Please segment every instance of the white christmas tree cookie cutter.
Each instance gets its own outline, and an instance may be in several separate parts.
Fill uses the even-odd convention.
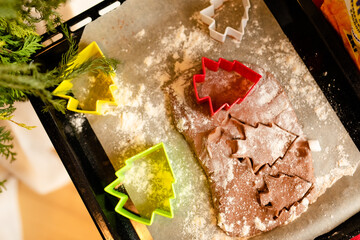
[[[237,40],[241,40],[244,34],[244,30],[249,19],[249,15],[248,14],[250,6],[250,4],[249,0],[242,0],[243,5],[244,9],[244,13],[242,17],[240,25],[239,30],[237,30],[231,27],[226,27],[225,31],[223,34],[217,31],[216,30],[216,25],[215,20],[213,17],[215,14],[215,10],[221,6],[223,4],[224,0],[210,0],[211,5],[208,7],[200,11],[201,20],[206,24],[210,25],[209,26],[208,28],[210,32],[210,37],[218,41],[223,42],[226,40],[227,35],[231,36]]]

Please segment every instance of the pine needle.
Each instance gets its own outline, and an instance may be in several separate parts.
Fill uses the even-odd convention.
[[[6,159],[10,159],[10,162],[12,162],[16,159],[15,158],[16,153],[12,151],[13,147],[13,146],[12,142],[13,138],[11,135],[10,131],[5,129],[5,127],[0,127],[0,155],[4,156]]]
[[[3,190],[6,190],[5,183],[7,180],[2,180],[4,181],[0,181],[0,192],[1,194]]]

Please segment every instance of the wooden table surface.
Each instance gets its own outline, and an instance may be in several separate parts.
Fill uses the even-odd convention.
[[[20,182],[19,185],[19,201],[22,218],[23,234],[24,240],[59,240],[95,240],[102,239],[97,229],[79,195],[73,184],[71,183],[49,194],[43,195],[39,195],[33,191],[24,184]]]

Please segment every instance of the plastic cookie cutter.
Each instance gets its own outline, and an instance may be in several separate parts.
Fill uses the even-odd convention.
[[[130,219],[150,226],[153,222],[155,213],[156,214],[173,219],[173,213],[170,199],[175,199],[175,194],[173,186],[175,179],[163,142],[152,147],[130,158],[125,161],[125,166],[116,172],[117,179],[107,186],[104,190],[108,193],[120,199],[114,210],[124,216]],[[138,212],[138,214],[125,208],[125,205],[130,197]],[[122,189],[126,188],[126,192]]]
[[[199,104],[206,102],[208,102],[210,110],[212,116],[222,109],[228,110],[233,106],[242,102],[260,80],[262,76],[236,60],[232,62],[222,58],[217,62],[204,57],[202,59],[202,68],[203,74],[198,74],[193,76],[193,82],[196,99]],[[206,81],[206,69],[216,73],[220,69],[224,70],[223,72],[228,74],[231,77],[219,76],[215,77],[216,79],[212,81],[209,78],[207,83]],[[204,87],[205,83],[209,86]],[[234,75],[230,73],[235,72]]]
[[[68,110],[76,112],[85,113],[96,114],[101,115],[103,105],[117,105],[114,98],[114,91],[118,88],[114,83],[114,74],[109,75],[109,74],[99,72],[96,76],[86,76],[82,78],[81,77],[74,79],[69,79],[62,81],[56,89],[51,93],[54,95],[63,98],[68,99],[67,108]],[[91,58],[105,57],[96,43],[97,42],[92,42],[84,49],[80,52],[74,61],[70,64],[69,70],[84,63]],[[86,90],[80,95],[85,95],[81,98],[85,99],[82,107],[78,106],[83,104],[77,99],[68,93],[73,90],[75,82],[79,80],[79,84],[83,84],[82,89]]]
[[[218,41],[223,42],[225,41],[227,35],[231,36],[240,41],[242,38],[244,34],[244,30],[249,19],[249,15],[248,14],[250,6],[250,4],[249,0],[242,0],[243,5],[244,9],[244,13],[241,19],[239,30],[237,30],[231,27],[226,27],[224,34],[220,33],[221,32],[216,31],[216,23],[214,18],[213,18],[215,14],[215,10],[221,6],[223,4],[224,0],[212,0],[210,1],[211,5],[210,6],[206,8],[201,11],[200,12],[201,19],[204,23],[209,25],[208,29],[209,29],[211,37]]]

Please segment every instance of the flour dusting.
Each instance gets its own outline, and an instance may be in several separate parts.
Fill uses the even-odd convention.
[[[285,89],[303,125],[309,129],[320,126],[323,130],[332,123],[333,110],[323,97],[319,89],[300,58],[267,9],[262,1],[255,0],[251,2],[250,18],[241,43],[230,41],[220,44],[210,38],[207,27],[200,24],[198,10],[208,7],[209,1],[180,1],[170,4],[159,10],[160,1],[140,9],[137,4],[142,1],[133,0],[128,2],[115,11],[122,11],[132,5],[135,11],[144,12],[151,8],[151,14],[164,13],[164,9],[168,14],[159,14],[157,18],[151,18],[132,16],[131,11],[109,13],[111,17],[104,21],[105,16],[87,26],[83,36],[86,42],[95,40],[102,43],[105,53],[122,61],[118,73],[116,99],[119,105],[106,112],[104,116],[86,116],[110,159],[115,169],[120,169],[124,160],[162,141],[168,148],[168,153],[177,181],[175,185],[176,199],[172,201],[175,215],[174,219],[157,218],[149,229],[155,239],[167,239],[166,230],[171,229],[174,233],[174,238],[202,240],[233,239],[222,232],[216,225],[217,214],[213,208],[207,179],[185,140],[175,129],[167,113],[166,102],[161,88],[193,67],[200,66],[202,56],[217,60],[220,56],[230,60],[238,60],[256,64],[273,73]],[[316,185],[325,191],[322,187],[328,186],[342,176],[353,172],[346,162],[354,166],[352,156],[341,155],[348,153],[347,146],[343,143],[344,149],[328,146],[327,142],[320,139],[323,148],[331,149],[325,154],[328,161],[343,159],[336,170],[318,176]],[[185,94],[183,90],[188,84],[184,78],[175,88],[180,99],[184,99]],[[241,227],[243,236],[252,231],[248,225],[255,219],[247,219]],[[193,124],[185,118],[179,123],[183,129],[191,128]],[[271,222],[258,223],[259,230]],[[265,104],[270,100],[265,97],[258,100]],[[117,30],[111,31],[103,26],[112,26]],[[174,9],[188,12],[174,13]],[[227,178],[232,179],[231,170]],[[147,175],[139,170],[139,175]],[[307,114],[314,118],[306,119]],[[343,158],[330,157],[339,155]],[[305,198],[302,205],[307,205]],[[237,227],[229,225],[228,229]],[[312,112],[303,110],[309,108]],[[337,154],[332,156],[332,150]]]
[[[77,133],[81,133],[83,129],[83,124],[85,120],[86,119],[84,114],[77,113],[75,114],[71,117],[69,121],[72,126],[76,129]]]

